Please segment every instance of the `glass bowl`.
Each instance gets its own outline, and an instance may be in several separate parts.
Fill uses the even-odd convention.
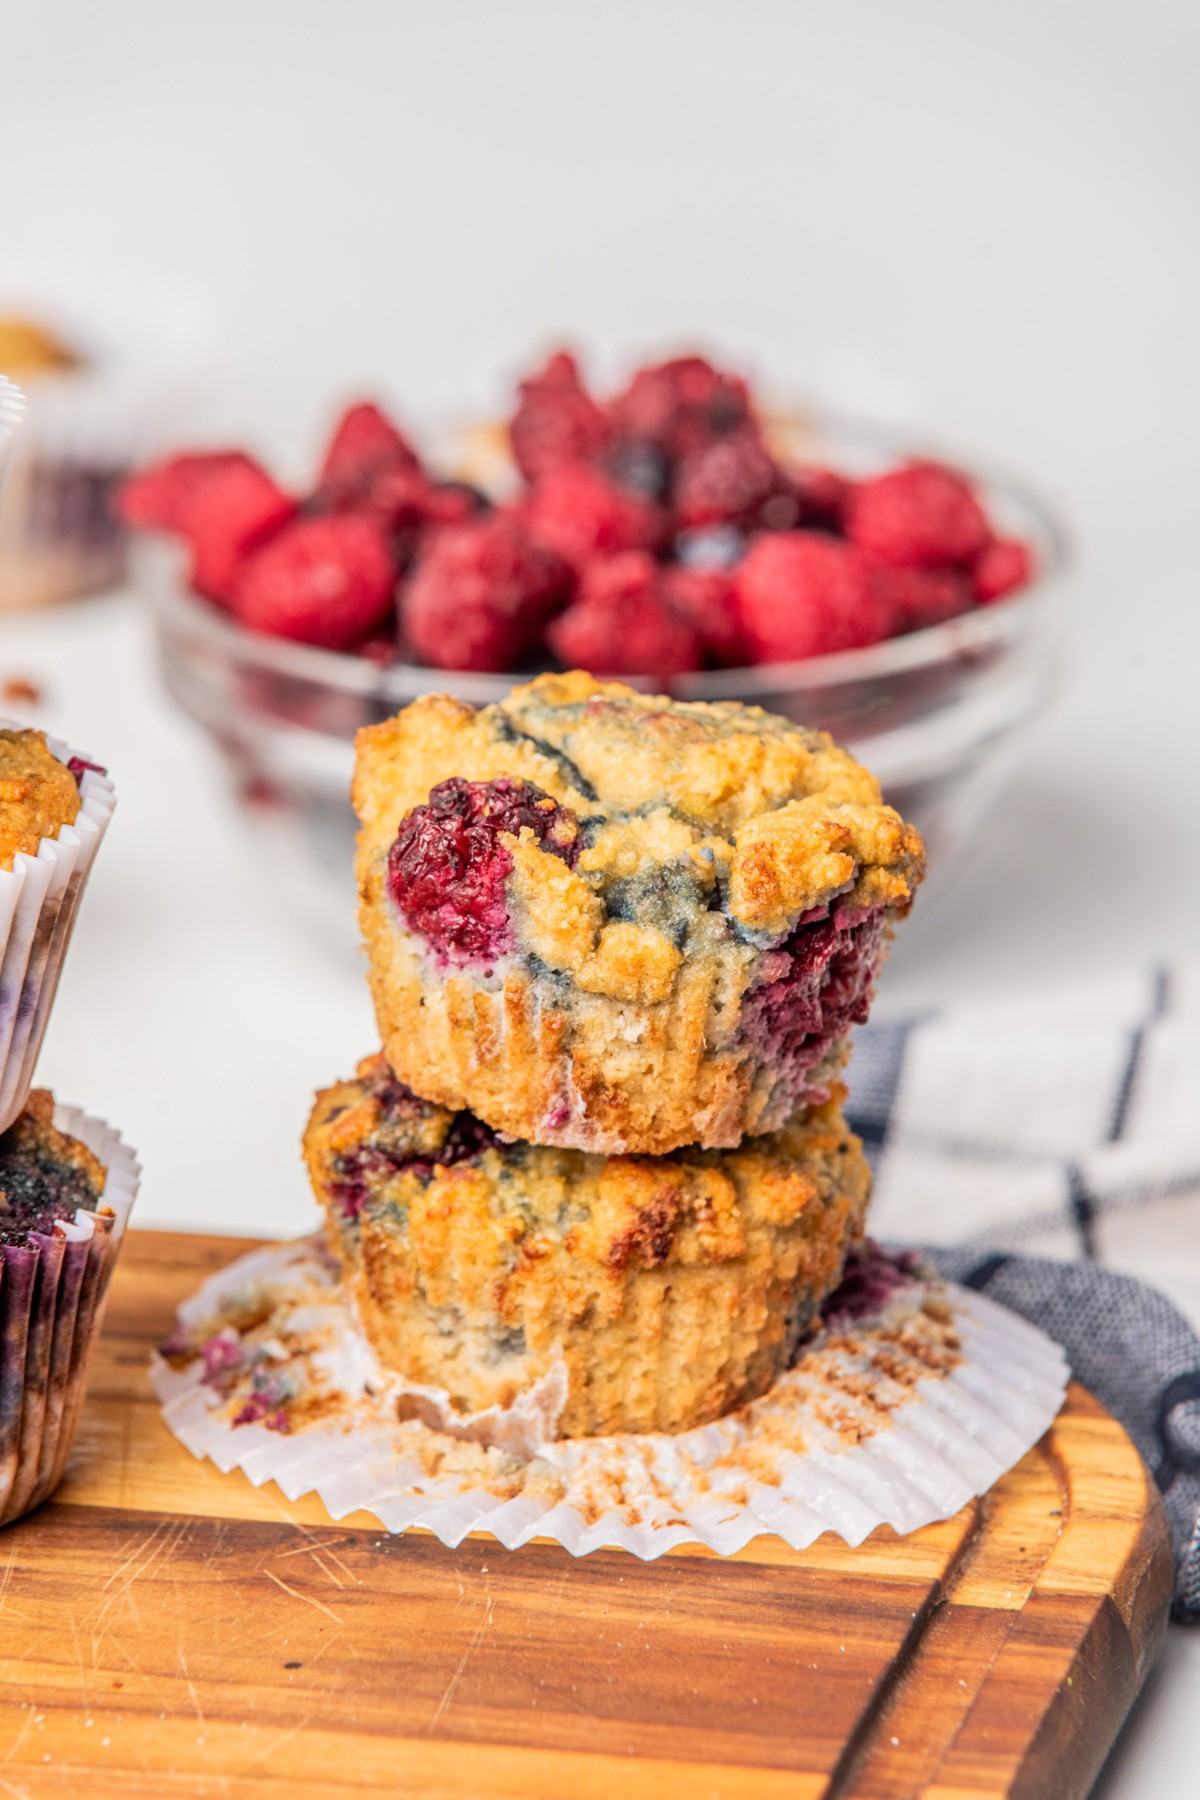
[[[1051,512],[1019,483],[941,451],[942,458],[972,474],[997,530],[1032,541],[1038,560],[1038,578],[1020,594],[948,621],[868,648],[800,661],[690,674],[665,683],[646,678],[631,684],[682,699],[747,701],[826,730],[877,774],[887,798],[923,833],[938,886],[952,873],[1019,760],[1027,727],[1055,691],[1062,663],[1063,534]],[[162,668],[170,693],[212,738],[255,842],[273,856],[307,868],[311,879],[288,887],[347,935],[353,930],[353,815],[348,797],[355,732],[427,692],[447,691],[477,706],[500,698],[525,675],[476,674],[373,661],[250,633],[185,587],[183,557],[175,545],[144,539],[134,569],[153,606]],[[838,467],[862,473],[913,454],[934,454],[891,431],[805,420],[805,442]]]

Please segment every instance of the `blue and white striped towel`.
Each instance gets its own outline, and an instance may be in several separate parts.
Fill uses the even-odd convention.
[[[877,1170],[870,1229],[885,1241],[923,1244],[944,1274],[982,1290],[1038,1324],[1066,1348],[1076,1376],[1128,1429],[1163,1491],[1176,1551],[1175,1616],[1200,1620],[1200,1336],[1200,1089],[1200,964],[1113,974],[1087,984],[956,1006],[907,1020],[884,1020],[861,1029],[851,1066],[849,1115]]]

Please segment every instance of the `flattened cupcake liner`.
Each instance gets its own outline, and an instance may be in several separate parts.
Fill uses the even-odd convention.
[[[107,1168],[106,1186],[95,1210],[77,1209],[74,1219],[57,1222],[52,1232],[32,1231],[28,1246],[0,1244],[0,1524],[7,1523],[46,1499],[61,1479],[73,1441],[86,1386],[92,1351],[102,1321],[105,1296],[139,1184],[139,1167],[132,1152],[109,1126],[70,1107],[55,1107],[54,1125],[86,1144]]]
[[[953,1515],[1012,1468],[1048,1429],[1062,1404],[1069,1372],[1064,1352],[1044,1334],[978,1294],[946,1284],[908,1280],[869,1316],[832,1320],[765,1396],[707,1426],[681,1434],[556,1440],[552,1425],[563,1394],[553,1372],[509,1408],[463,1417],[440,1390],[410,1385],[382,1370],[357,1325],[320,1238],[249,1254],[205,1283],[179,1311],[179,1329],[153,1363],[152,1378],[168,1426],[186,1447],[226,1472],[239,1469],[257,1486],[273,1479],[290,1501],[314,1491],[335,1520],[364,1508],[390,1532],[424,1528],[452,1547],[471,1532],[486,1532],[511,1549],[536,1538],[556,1541],[574,1556],[619,1547],[647,1561],[688,1542],[731,1555],[759,1534],[774,1534],[799,1550],[829,1531],[855,1546],[884,1523],[902,1534]]]
[[[27,1099],[82,892],[117,800],[112,781],[96,767],[84,767],[80,779],[80,809],[74,824],[61,828],[56,839],[43,838],[36,855],[17,853],[11,870],[0,870],[0,1131],[8,1129]],[[53,754],[63,762],[91,760],[56,738],[46,739]]]

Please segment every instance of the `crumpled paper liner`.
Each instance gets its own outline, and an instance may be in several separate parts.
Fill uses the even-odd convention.
[[[56,839],[43,838],[36,855],[17,853],[11,870],[0,870],[0,1132],[6,1129],[25,1105],[83,889],[117,801],[112,780],[94,768],[86,768],[80,780],[80,808],[74,824],[61,828]],[[51,753],[66,763],[72,756],[91,761],[58,739],[47,737]]]
[[[9,1522],[47,1498],[60,1482],[71,1447],[86,1387],[92,1350],[100,1329],[106,1292],[138,1187],[139,1169],[134,1155],[111,1128],[73,1108],[57,1106],[53,1115],[56,1127],[85,1143],[107,1167],[106,1187],[96,1211],[78,1209],[73,1220],[58,1221],[51,1233],[33,1232],[29,1246],[0,1245],[0,1524]]]
[[[829,1531],[856,1545],[883,1523],[903,1534],[952,1515],[995,1483],[1047,1430],[1062,1404],[1069,1372],[1062,1349],[1024,1321],[973,1292],[934,1282],[911,1282],[873,1317],[824,1329],[766,1395],[713,1424],[683,1434],[553,1439],[554,1371],[505,1415],[457,1416],[444,1392],[407,1383],[380,1368],[354,1318],[320,1238],[251,1253],[209,1280],[179,1310],[179,1330],[152,1364],[151,1377],[170,1430],[198,1457],[208,1457],[225,1473],[238,1467],[256,1486],[273,1479],[289,1500],[315,1491],[334,1519],[365,1508],[390,1532],[421,1526],[452,1547],[473,1531],[487,1531],[510,1549],[535,1538],[554,1539],[575,1556],[614,1546],[650,1560],[683,1543],[701,1543],[729,1555],[763,1532],[801,1549]]]

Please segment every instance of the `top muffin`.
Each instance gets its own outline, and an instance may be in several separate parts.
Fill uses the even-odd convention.
[[[44,733],[35,729],[0,728],[0,869],[11,870],[16,853],[36,854],[43,838],[56,838],[62,826],[75,823],[81,801],[75,773],[49,751]]]
[[[776,1130],[797,1107],[823,1100],[846,1054],[848,1028],[863,1017],[892,918],[906,910],[923,870],[921,839],[882,801],[876,780],[827,737],[751,706],[669,701],[579,673],[543,676],[478,712],[446,696],[429,696],[358,736],[354,799],[361,822],[357,868],[371,985],[386,1052],[397,1077],[431,1100],[477,1113],[497,1130],[540,1144],[657,1155],[690,1143],[730,1148],[746,1134]]]

